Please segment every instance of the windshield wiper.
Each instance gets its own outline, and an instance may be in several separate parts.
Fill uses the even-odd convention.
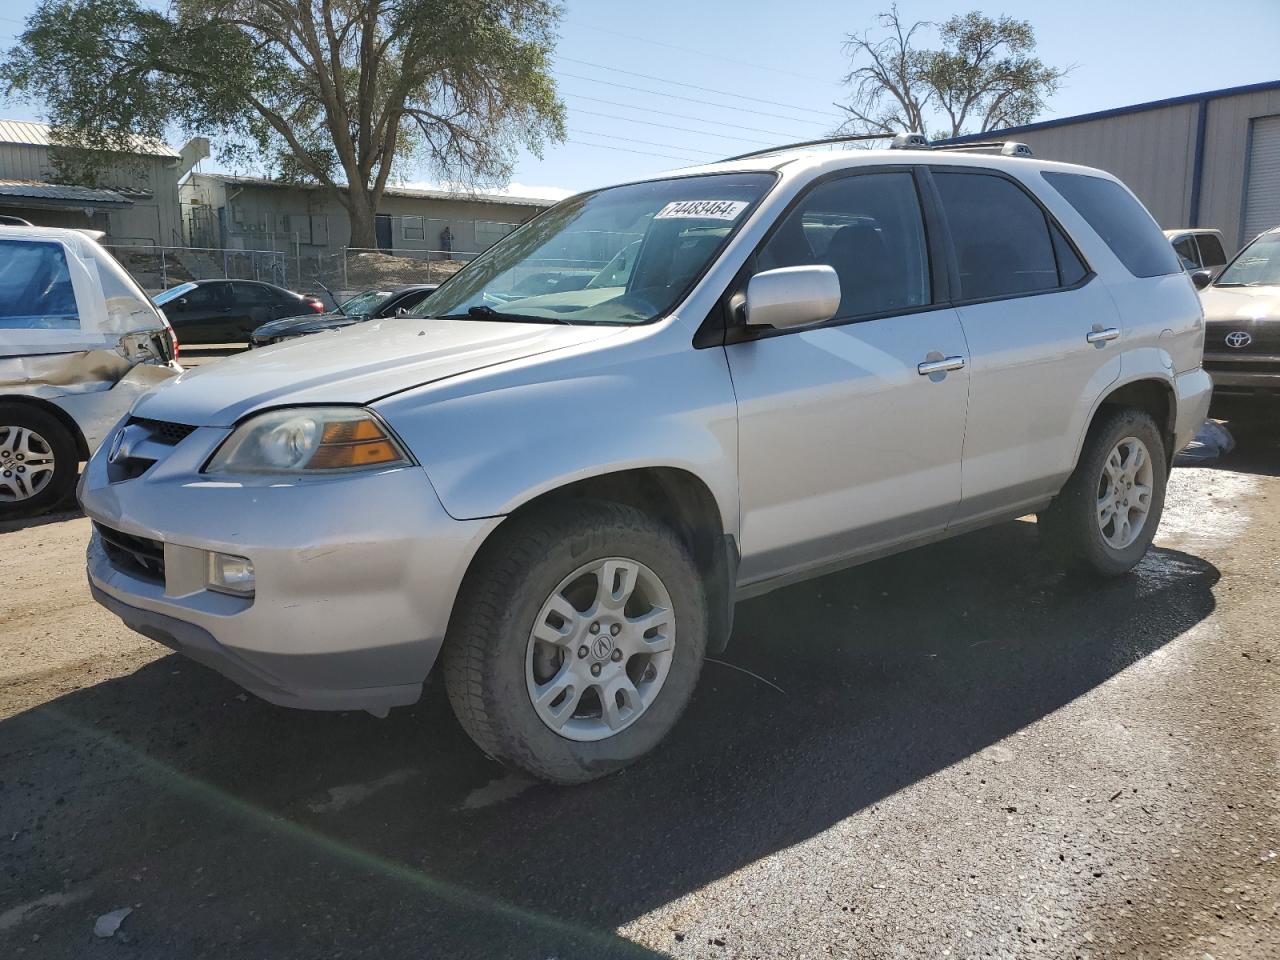
[[[437,319],[457,320],[464,319],[545,324],[573,325],[570,321],[561,318],[551,317],[541,317],[516,313],[501,312],[485,305],[477,305],[469,308],[465,314],[456,314],[439,317]]]

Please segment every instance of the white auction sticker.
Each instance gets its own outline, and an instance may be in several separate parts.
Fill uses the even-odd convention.
[[[725,200],[688,200],[669,203],[655,215],[655,219],[711,219],[733,221],[750,205],[747,201]]]

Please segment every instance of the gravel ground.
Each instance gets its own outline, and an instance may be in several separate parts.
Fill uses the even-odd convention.
[[[363,714],[315,715],[270,706],[127,630],[89,600],[81,565],[89,523],[74,513],[0,527],[0,957],[284,958],[921,957],[1158,957],[1254,960],[1280,956],[1280,447],[1175,472],[1158,546],[1132,576],[1100,587],[1061,576],[1038,553],[1033,523],[1011,523],[744,603],[729,651],[707,667],[693,705],[662,750],[618,777],[574,790],[533,785],[488,761],[464,739],[434,678],[420,704],[381,721]],[[112,938],[95,937],[95,919],[132,907]]]

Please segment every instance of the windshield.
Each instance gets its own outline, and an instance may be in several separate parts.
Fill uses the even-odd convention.
[[[183,296],[197,288],[195,283],[187,282],[163,291],[153,297],[153,302],[157,305],[161,306],[175,299]]]
[[[1218,279],[1216,286],[1249,286],[1280,285],[1280,233],[1268,233],[1259,237],[1243,250]]]
[[[721,174],[657,181],[616,187],[566,200],[499,242],[412,311],[411,316],[466,318],[469,312],[495,311],[506,317],[564,323],[640,323],[654,319],[672,308],[711,262],[775,180],[773,174]]]
[[[369,290],[356,295],[340,305],[339,310],[348,316],[372,314],[380,303],[391,296],[391,291]]]

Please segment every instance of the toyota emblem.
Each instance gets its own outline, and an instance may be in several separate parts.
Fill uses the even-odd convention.
[[[1225,343],[1232,348],[1242,348],[1248,346],[1252,341],[1252,337],[1247,331],[1235,331],[1228,334],[1225,338]]]

